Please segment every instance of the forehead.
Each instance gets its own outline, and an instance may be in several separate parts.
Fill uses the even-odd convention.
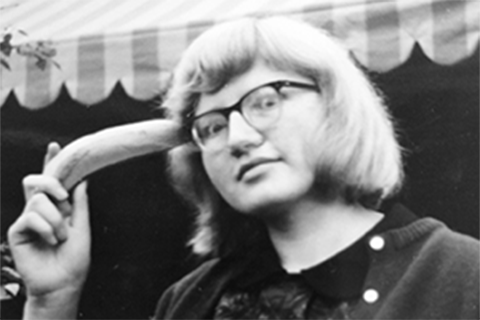
[[[281,80],[301,81],[305,82],[308,79],[292,71],[287,71],[277,70],[270,67],[261,62],[257,62],[245,73],[237,77],[233,78],[223,87],[218,91],[214,93],[204,93],[200,95],[199,102],[195,114],[201,114],[215,109],[222,108],[233,105],[248,92],[255,88],[270,82]]]

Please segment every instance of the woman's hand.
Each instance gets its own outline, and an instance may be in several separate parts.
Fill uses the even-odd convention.
[[[23,212],[8,231],[8,239],[17,270],[21,275],[27,290],[27,305],[25,310],[27,314],[31,311],[38,316],[46,316],[51,318],[74,317],[81,290],[86,279],[90,263],[90,249],[91,241],[86,183],[82,182],[75,188],[71,202],[67,192],[57,179],[44,175],[29,175],[23,180],[23,185],[26,202]],[[48,146],[45,164],[58,153],[60,149],[59,144],[53,143]],[[65,307],[69,310],[60,310]]]

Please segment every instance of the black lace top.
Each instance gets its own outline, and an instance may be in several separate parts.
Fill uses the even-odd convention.
[[[266,245],[262,250],[258,250],[242,273],[233,280],[222,295],[214,311],[214,319],[344,319],[348,318],[346,311],[349,305],[357,302],[362,295],[362,287],[369,268],[369,262],[367,244],[372,235],[383,232],[404,224],[395,217],[387,216],[364,236],[352,245],[329,260],[297,274],[288,274],[281,266],[277,255],[271,244]]]

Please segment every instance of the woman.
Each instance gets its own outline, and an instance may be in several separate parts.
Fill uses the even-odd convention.
[[[395,138],[394,127],[381,98],[344,49],[327,35],[305,24],[283,18],[242,19],[215,27],[198,38],[184,54],[175,72],[172,87],[165,103],[173,120],[181,123],[190,142],[170,151],[170,171],[175,187],[198,208],[197,233],[191,241],[193,251],[210,259],[165,292],[158,304],[155,318],[187,318],[242,319],[246,318],[399,319],[478,318],[478,241],[453,232],[435,219],[418,219],[403,206],[385,204],[400,188],[402,180],[401,150]],[[27,202],[24,212],[8,233],[15,260],[29,290],[24,317],[73,318],[87,272],[90,241],[87,202],[84,183],[75,190],[71,207],[65,199],[69,196],[56,180],[36,174],[24,180]],[[47,162],[59,149],[53,144],[47,154]]]

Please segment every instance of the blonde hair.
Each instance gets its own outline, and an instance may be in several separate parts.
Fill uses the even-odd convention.
[[[325,102],[325,116],[319,129],[317,146],[318,180],[328,183],[327,189],[343,196],[348,201],[361,204],[367,207],[377,208],[382,200],[394,194],[400,187],[403,176],[401,149],[395,137],[394,126],[381,96],[349,55],[348,51],[327,33],[308,24],[284,17],[267,17],[263,18],[246,18],[217,25],[197,38],[186,51],[175,71],[171,89],[165,102],[171,118],[186,124],[188,116],[194,109],[201,93],[218,91],[233,78],[249,70],[258,59],[275,69],[294,72],[311,79],[318,85]],[[239,237],[247,237],[240,225],[251,228],[255,223],[237,213],[224,202],[213,187],[203,167],[199,151],[191,144],[186,144],[169,152],[170,175],[177,190],[198,208],[197,231],[191,241],[194,252],[201,254],[220,254],[235,247]],[[237,228],[229,227],[234,219]]]

